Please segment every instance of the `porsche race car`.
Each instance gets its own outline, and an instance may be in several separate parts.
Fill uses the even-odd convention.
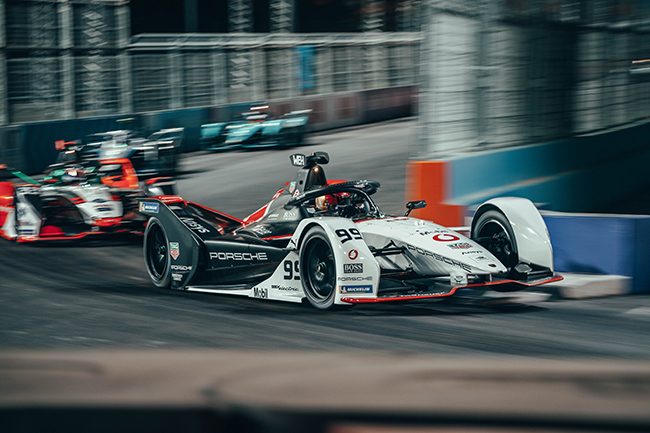
[[[308,301],[312,306],[321,309],[358,304],[448,297],[460,289],[513,291],[563,279],[553,269],[552,248],[545,224],[536,208],[529,200],[520,198],[497,198],[488,201],[478,208],[473,218],[469,236],[429,221],[408,217],[410,210],[427,206],[424,201],[408,202],[405,216],[386,216],[370,198],[380,187],[378,182],[365,180],[351,181],[327,181],[322,165],[329,163],[329,156],[322,151],[308,155],[291,154],[291,162],[300,168],[295,178],[274,195],[271,201],[243,221],[172,195],[140,200],[140,211],[149,216],[143,247],[146,268],[153,284],[162,288],[247,296],[255,298],[293,302]]]

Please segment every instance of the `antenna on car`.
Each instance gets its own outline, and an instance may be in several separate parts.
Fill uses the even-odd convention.
[[[290,155],[290,160],[293,166],[310,168],[318,164],[328,164],[330,159],[328,153],[319,151],[318,152],[314,152],[310,155],[306,156],[303,154],[294,154]]]

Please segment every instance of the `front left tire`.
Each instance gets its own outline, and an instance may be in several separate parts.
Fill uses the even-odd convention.
[[[303,289],[308,300],[313,307],[324,310],[332,308],[334,304],[336,293],[336,283],[337,279],[336,264],[332,247],[325,231],[320,227],[317,226],[310,229],[303,242],[300,251],[300,267]]]
[[[164,228],[161,222],[157,218],[151,217],[146,228],[144,238],[144,257],[147,270],[151,280],[156,287],[163,288],[170,288],[171,284],[171,264],[169,248],[169,242]]]

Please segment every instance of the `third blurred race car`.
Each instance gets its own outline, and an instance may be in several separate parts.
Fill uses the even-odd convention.
[[[293,146],[303,144],[309,118],[310,110],[293,111],[275,119],[270,111],[266,111],[268,106],[251,107],[250,111],[236,115],[230,122],[215,123],[202,125],[201,130],[201,138],[202,148],[208,150],[219,150],[235,148],[250,149],[264,147]]]
[[[128,130],[117,130],[87,135],[80,144],[78,144],[80,156],[86,159],[109,159],[128,158],[139,175],[147,175],[170,174],[176,171],[181,150],[181,146],[184,134],[184,128],[173,128],[160,130],[146,137],[137,132]]]

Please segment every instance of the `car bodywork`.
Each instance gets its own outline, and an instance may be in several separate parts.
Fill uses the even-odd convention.
[[[239,114],[228,122],[215,123],[202,125],[201,130],[201,140],[202,148],[208,150],[218,150],[238,148],[249,149],[267,147],[290,146],[299,145],[303,143],[311,110],[301,110],[291,112],[275,119],[270,112],[252,109],[251,111]]]
[[[183,290],[242,295],[257,298],[295,302],[307,300],[317,308],[391,301],[447,297],[462,289],[511,291],[563,279],[553,272],[552,248],[544,222],[532,202],[519,198],[499,198],[491,200],[479,207],[474,217],[470,237],[432,222],[409,217],[384,215],[370,197],[379,189],[379,183],[371,181],[327,181],[321,165],[329,162],[329,156],[322,151],[308,156],[297,154],[291,156],[293,164],[301,167],[296,177],[276,194],[270,202],[242,221],[177,197],[141,200],[140,210],[150,217],[145,234],[144,252],[147,269],[154,285]],[[336,205],[322,206],[322,197],[334,197]],[[425,202],[412,202],[407,205],[408,210],[425,206]]]
[[[184,134],[184,128],[170,128],[155,132],[147,137],[142,136],[134,131],[124,130],[111,131],[87,135],[80,144],[78,152],[82,159],[116,159],[125,158],[129,159],[138,175],[147,175],[170,174],[176,171],[178,166],[179,156],[182,152],[182,142]]]

